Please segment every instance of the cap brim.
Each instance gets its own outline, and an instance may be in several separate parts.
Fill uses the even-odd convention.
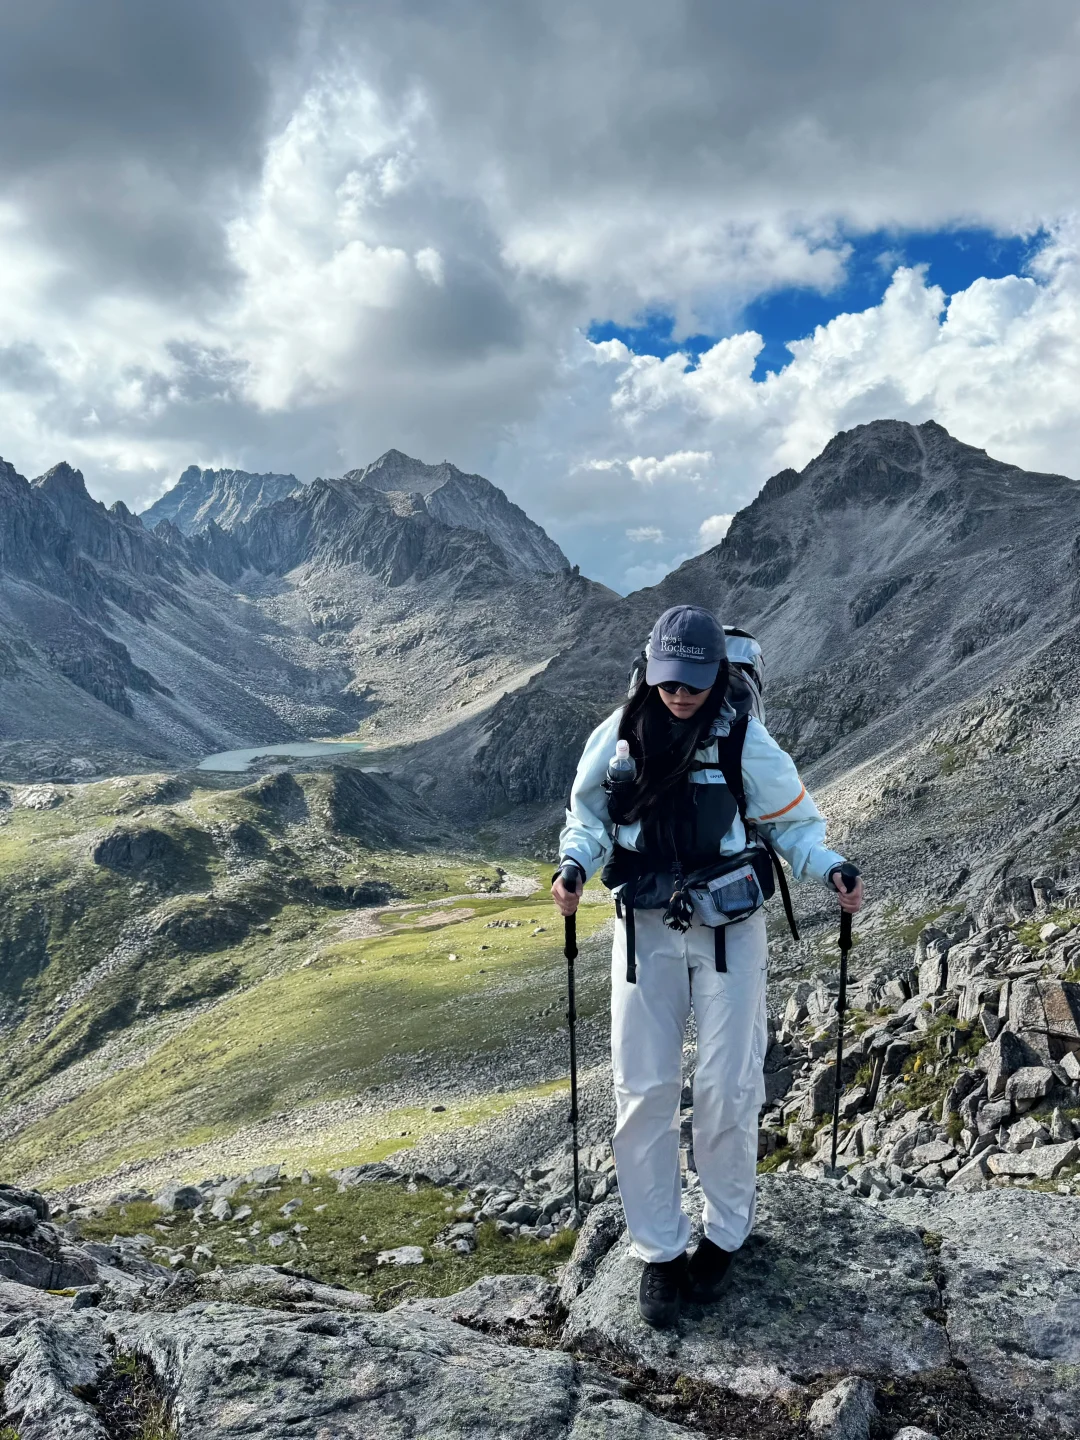
[[[699,689],[706,689],[712,686],[716,679],[720,668],[720,662],[706,663],[697,663],[671,658],[649,658],[646,671],[646,683],[653,686],[666,682],[675,682]]]

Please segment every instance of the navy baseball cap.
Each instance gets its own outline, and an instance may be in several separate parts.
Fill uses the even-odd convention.
[[[721,663],[727,655],[723,629],[712,613],[701,607],[680,604],[665,611],[654,625],[649,642],[645,682],[654,686],[664,682],[675,682],[699,689],[709,688],[716,680]]]

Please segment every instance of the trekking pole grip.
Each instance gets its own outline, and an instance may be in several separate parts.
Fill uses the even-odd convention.
[[[576,926],[576,913],[564,917],[564,953],[568,961],[572,961],[577,955]],[[567,862],[560,869],[559,876],[564,888],[571,893],[578,893],[581,872],[578,866],[572,862]]]
[[[854,887],[860,875],[858,868],[850,862],[845,862],[837,871],[845,893],[849,893]],[[840,929],[840,948],[844,951],[851,949],[852,939],[852,914],[847,911],[842,911]]]

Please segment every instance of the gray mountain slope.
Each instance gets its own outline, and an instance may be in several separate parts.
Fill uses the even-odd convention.
[[[568,644],[588,623],[592,611],[616,601],[613,593],[564,567],[553,571],[521,570],[484,531],[447,524],[432,515],[428,501],[420,492],[382,491],[360,478],[315,481],[300,494],[259,511],[232,533],[249,559],[248,594],[252,602],[284,629],[316,633],[322,654],[335,657],[376,711],[371,726],[381,736],[409,739],[444,730],[462,711],[491,700]],[[250,578],[254,571],[264,578],[258,585]]]
[[[33,772],[27,754],[43,745],[46,770],[65,752],[96,757],[97,769],[176,761],[228,745],[294,737],[316,727],[341,729],[354,725],[363,708],[316,645],[292,642],[293,654],[285,654],[276,625],[230,591],[177,532],[172,543],[149,532],[120,504],[109,510],[88,496],[80,473],[63,464],[31,484],[0,461],[0,641],[3,656],[0,719],[5,761]],[[320,699],[326,693],[339,696],[333,705]]]
[[[502,700],[456,744],[482,813],[517,815],[525,833],[551,838],[584,736],[623,696],[627,665],[660,611],[679,601],[703,604],[759,635],[770,671],[765,703],[769,727],[796,756],[830,822],[834,839],[869,869],[878,892],[912,912],[964,901],[987,907],[1045,874],[1063,891],[1073,883],[1080,832],[1080,490],[1070,478],[1024,472],[957,441],[939,426],[876,422],[836,437],[802,473],[781,472],[736,519],[721,545],[683,565],[660,585],[605,608],[577,641],[527,686]],[[803,891],[804,911],[821,903]]]
[[[553,800],[564,792],[570,775],[544,764],[531,771],[522,765],[540,729],[573,732],[575,745],[592,718],[604,714],[623,696],[628,660],[642,645],[657,614],[674,603],[699,603],[759,636],[770,676],[767,703],[770,727],[803,764],[837,753],[844,738],[880,721],[897,740],[1038,650],[1050,634],[1070,624],[1078,606],[1080,487],[1066,477],[1030,474],[951,438],[939,425],[880,421],[837,436],[802,472],[784,471],[770,479],[754,502],[738,514],[722,544],[687,562],[655,587],[628,596],[522,692],[502,702],[492,714],[483,753],[491,797],[514,801]]]
[[[569,563],[556,543],[497,487],[480,475],[466,474],[446,461],[431,466],[392,449],[362,470],[349,472],[347,477],[384,492],[401,492],[422,496],[427,512],[447,525],[485,533],[502,552],[509,566],[517,573],[568,571]]]
[[[260,504],[228,530],[212,520],[190,536],[165,518],[150,531],[120,503],[108,510],[88,495],[81,474],[62,463],[30,485],[8,465],[0,473],[0,656],[7,678],[0,695],[2,762],[24,778],[61,771],[73,751],[101,768],[131,769],[265,741],[348,733],[376,709],[381,734],[415,735],[501,693],[570,641],[582,607],[610,593],[563,568],[553,573],[520,569],[485,532],[440,521],[419,494],[387,493],[356,480],[323,480],[272,504]]]
[[[284,498],[301,487],[301,482],[291,474],[258,474],[232,469],[213,470],[191,465],[181,475],[177,483],[141,515],[144,525],[151,530],[162,520],[171,521],[183,534],[191,534],[213,521],[227,530],[247,519],[260,507]]]

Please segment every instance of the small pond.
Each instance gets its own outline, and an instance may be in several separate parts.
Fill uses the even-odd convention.
[[[352,742],[308,741],[304,742],[287,742],[222,752],[208,756],[199,762],[198,769],[203,770],[239,772],[247,770],[257,761],[273,757],[280,757],[290,759],[318,756],[363,749],[363,742]]]

